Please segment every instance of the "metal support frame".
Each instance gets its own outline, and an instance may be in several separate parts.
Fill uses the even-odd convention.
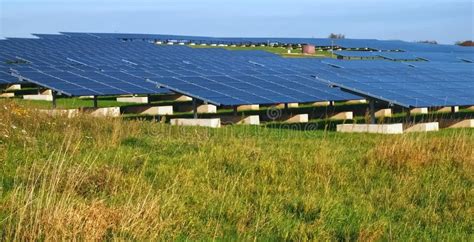
[[[410,123],[411,121],[411,110],[412,109],[408,108],[406,110],[406,123]]]
[[[96,108],[98,107],[98,100],[97,96],[93,96],[93,107]]]
[[[370,118],[370,122],[371,124],[375,124],[376,123],[375,108],[375,100],[373,99],[369,99],[369,108]]]
[[[193,115],[194,119],[197,119],[198,118],[197,107],[197,101],[194,97],[192,100],[193,111]]]
[[[238,115],[238,107],[237,106],[233,106],[233,115],[236,116]]]
[[[57,106],[56,97],[56,92],[54,91],[52,91],[52,106],[54,110]]]
[[[456,113],[456,106],[451,106],[451,112],[452,114]]]

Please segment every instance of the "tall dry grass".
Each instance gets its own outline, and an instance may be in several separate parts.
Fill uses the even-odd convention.
[[[220,130],[211,130],[199,128],[180,128],[144,121],[126,121],[119,119],[100,119],[83,116],[71,119],[34,114],[31,110],[11,102],[1,102],[0,107],[0,160],[2,180],[0,191],[0,235],[3,240],[208,240],[212,239],[233,240],[429,240],[468,240],[472,238],[473,164],[474,131],[456,130],[438,133],[392,136],[339,134],[310,130],[306,132],[258,127],[226,127]]]

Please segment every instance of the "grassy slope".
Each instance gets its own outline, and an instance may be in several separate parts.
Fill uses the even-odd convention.
[[[391,136],[359,134],[337,134],[332,132],[314,131],[310,126],[304,131],[259,127],[231,126],[216,130],[200,128],[180,128],[143,121],[123,121],[119,119],[96,119],[85,117],[72,119],[35,116],[29,110],[10,102],[2,101],[0,107],[0,237],[7,240],[31,240],[35,239],[56,240],[76,238],[101,240],[111,238],[144,240],[149,239],[283,239],[349,239],[374,240],[378,239],[417,240],[472,240],[474,130],[447,130],[437,133]]]

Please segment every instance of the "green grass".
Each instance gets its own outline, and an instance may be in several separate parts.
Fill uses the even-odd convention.
[[[473,219],[474,130],[462,129],[420,134],[398,135],[340,134],[317,129],[310,125],[294,131],[290,126],[227,126],[221,129],[181,128],[147,121],[114,119],[99,119],[83,116],[71,119],[36,115],[23,104],[10,101],[0,101],[0,239],[5,240],[293,240],[431,240],[468,241],[473,239]]]
[[[223,48],[229,50],[256,50],[265,51],[276,54],[283,56],[281,57],[294,58],[334,58],[330,51],[317,51],[315,55],[305,55],[301,54],[302,49],[292,49],[292,53],[288,55],[288,49],[283,47],[271,47],[267,46],[245,47],[233,47],[205,46],[201,46],[197,45],[195,46],[191,46],[189,47],[196,48]]]

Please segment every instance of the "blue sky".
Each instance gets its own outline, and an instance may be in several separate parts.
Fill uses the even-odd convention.
[[[176,34],[242,37],[250,36],[261,37],[265,36],[280,37],[326,37],[331,32],[342,33],[351,38],[401,39],[410,41],[419,40],[437,40],[438,42],[451,44],[458,40],[474,39],[474,0],[468,0],[303,0],[299,1],[275,0],[144,0],[0,0],[0,37],[26,37],[30,33],[54,33],[60,31],[117,32]]]

